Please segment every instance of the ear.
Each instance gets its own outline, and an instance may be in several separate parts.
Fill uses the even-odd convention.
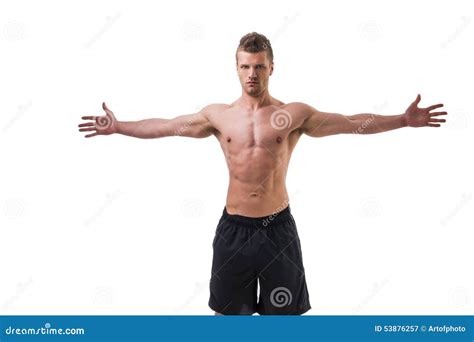
[[[273,61],[270,65],[270,75],[272,75],[274,69],[274,65]]]

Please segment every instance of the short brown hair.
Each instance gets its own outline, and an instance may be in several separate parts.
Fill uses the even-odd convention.
[[[243,36],[240,40],[240,42],[236,52],[236,63],[237,61],[237,52],[240,50],[247,52],[254,53],[265,51],[267,52],[267,56],[271,63],[273,63],[273,53],[271,45],[269,40],[263,35],[256,32],[252,32]]]

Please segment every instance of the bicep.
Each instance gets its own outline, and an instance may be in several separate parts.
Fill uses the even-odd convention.
[[[308,112],[307,117],[300,130],[305,134],[312,137],[320,137],[344,133],[351,133],[354,129],[354,122],[351,117],[337,113],[321,112],[312,107],[308,106]]]
[[[204,138],[209,136],[214,133],[214,129],[211,122],[205,112],[206,108],[197,113],[191,114],[181,115],[169,120],[167,124],[169,132],[171,136],[180,136],[196,138]]]

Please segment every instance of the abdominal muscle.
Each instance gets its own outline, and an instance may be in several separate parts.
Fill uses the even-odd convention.
[[[245,158],[245,155],[240,155],[240,159],[247,160],[228,160],[230,173],[230,178],[226,204],[226,209],[229,214],[236,214],[249,217],[260,217],[272,215],[286,208],[289,200],[285,184],[287,162],[282,160],[278,161],[271,157],[256,156],[256,158]]]

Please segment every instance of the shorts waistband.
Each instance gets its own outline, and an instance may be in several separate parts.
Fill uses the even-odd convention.
[[[234,214],[230,214],[226,211],[226,205],[223,210],[222,219],[228,222],[239,224],[252,227],[260,227],[264,228],[279,224],[292,218],[291,211],[289,204],[286,208],[278,212],[273,213],[269,215],[260,217],[250,217]]]

